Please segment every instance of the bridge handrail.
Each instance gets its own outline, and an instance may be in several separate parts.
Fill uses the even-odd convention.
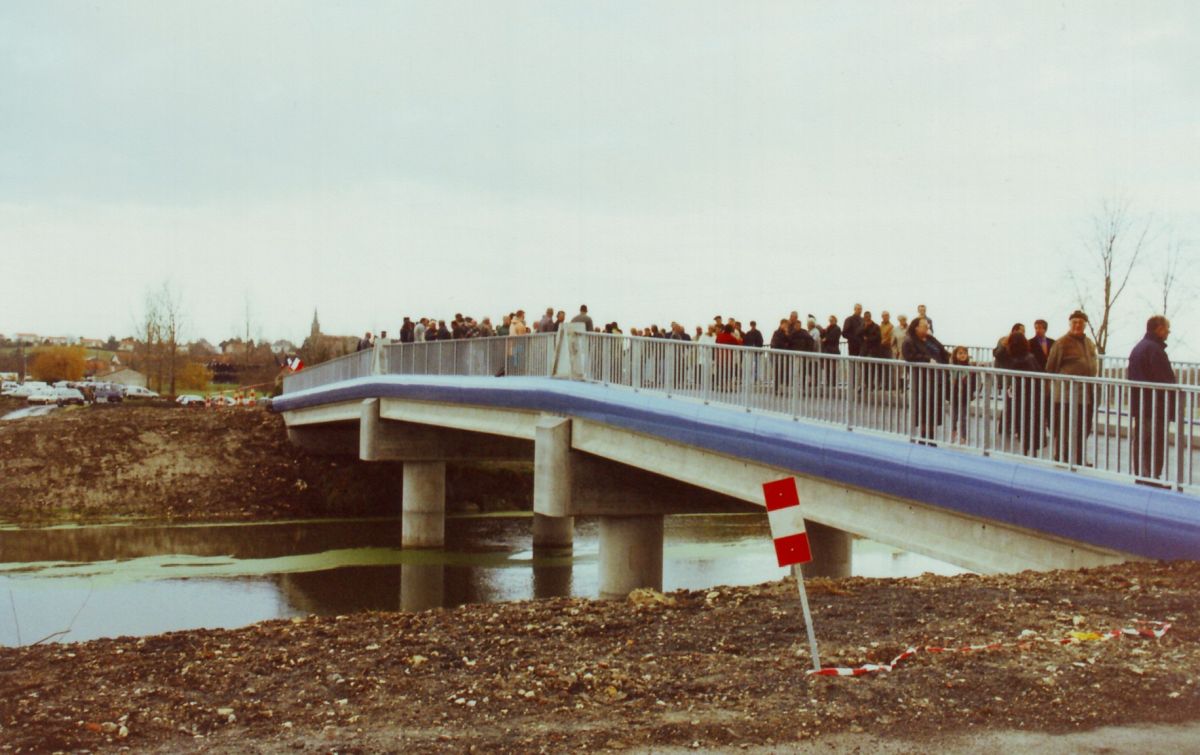
[[[1109,354],[1098,354],[1098,359],[1101,376],[1124,379],[1129,363],[1129,357]],[[1200,362],[1188,361],[1173,361],[1171,363],[1180,385],[1200,385]],[[993,354],[994,347],[972,346],[967,346],[969,357],[980,366],[989,366],[994,363]]]
[[[556,337],[554,333],[533,333],[521,336],[502,336],[406,343],[393,343],[383,348],[382,374],[423,375],[498,376],[503,375],[537,377],[549,377],[552,373]]]
[[[307,366],[302,370],[285,376],[283,380],[283,393],[291,393],[337,381],[365,376],[371,374],[371,367],[374,354],[372,349],[348,353],[314,365]]]
[[[1192,459],[1200,426],[1200,386],[1139,383],[1109,377],[1083,377],[1004,370],[991,367],[908,363],[898,360],[755,348],[608,334],[584,333],[583,375],[585,380],[755,411],[789,415],[796,420],[815,421],[984,453],[1044,463],[1061,463],[1072,469],[1087,467],[1124,478],[1194,489],[1198,482]],[[1141,431],[1149,451],[1145,463],[1131,459],[1130,442]],[[1148,419],[1143,430],[1132,417],[1135,408]],[[1161,472],[1155,473],[1153,456],[1163,456]],[[1076,424],[1096,432],[1075,434]]]

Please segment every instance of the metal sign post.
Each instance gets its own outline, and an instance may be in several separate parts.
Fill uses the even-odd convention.
[[[766,507],[779,566],[791,566],[797,582],[806,630],[808,637],[814,671],[820,671],[819,656],[810,608],[808,602],[802,572],[800,565],[812,561],[812,556],[804,521],[800,512],[798,492],[795,478],[788,478],[763,484]]]
[[[793,565],[792,570],[797,582],[803,615],[809,643],[812,662],[814,671],[820,671],[820,666],[818,648],[815,637],[815,633],[804,582],[801,565]]]

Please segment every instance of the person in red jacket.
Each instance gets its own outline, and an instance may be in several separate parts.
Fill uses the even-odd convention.
[[[726,349],[716,349],[717,357],[716,361],[717,371],[716,379],[718,390],[735,390],[740,368],[740,353]],[[731,324],[727,323],[718,330],[716,338],[717,346],[741,346],[743,341],[734,334],[734,329]]]

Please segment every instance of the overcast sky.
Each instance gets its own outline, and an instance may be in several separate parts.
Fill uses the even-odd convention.
[[[0,331],[118,337],[132,332],[146,291],[170,280],[183,297],[190,337],[216,341],[242,331],[248,302],[254,337],[303,339],[316,307],[326,333],[396,330],[404,315],[488,314],[589,304],[598,322],[699,324],[718,312],[768,324],[791,310],[845,316],[853,303],[910,314],[924,301],[946,342],[992,343],[1014,321],[1045,316],[1059,333],[1075,301],[1066,273],[1083,248],[1090,216],[1106,197],[1122,197],[1160,230],[1126,299],[1110,352],[1128,350],[1151,312],[1156,256],[1170,239],[1200,258],[1200,2],[1149,2],[560,2],[61,2],[16,0],[0,6]],[[1195,307],[1176,317],[1172,354],[1196,353]],[[1195,299],[1197,264],[1176,292]]]

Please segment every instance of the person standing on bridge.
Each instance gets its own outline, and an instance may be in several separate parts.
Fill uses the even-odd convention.
[[[859,356],[861,351],[863,323],[862,314],[863,309],[861,303],[855,303],[853,310],[853,314],[845,318],[840,332],[847,342],[848,354],[852,356]]]
[[[910,366],[912,390],[912,425],[917,428],[922,445],[934,438],[937,427],[941,425],[944,411],[944,391],[945,373],[933,368],[920,368]],[[949,356],[943,346],[930,332],[926,318],[918,315],[910,324],[903,348],[903,360],[913,365],[924,364],[948,364]]]
[[[538,322],[536,326],[537,332],[542,333],[554,332],[554,309],[551,307],[547,307],[543,316]]]
[[[783,395],[789,388],[790,366],[789,357],[781,353],[770,356],[774,367],[774,391],[776,396]],[[774,331],[770,343],[770,348],[778,352],[785,352],[791,350],[790,333],[790,325],[788,319],[780,319],[778,328]]]
[[[906,338],[909,325],[908,319],[905,314],[900,314],[897,319],[897,324],[894,336],[893,347],[893,358],[898,359],[903,359],[902,351],[903,343]]]
[[[834,315],[829,315],[828,324],[823,333],[821,343],[821,352],[828,355],[840,355],[840,345],[842,337],[842,330],[838,324],[838,318]],[[840,360],[830,359],[823,359],[822,368],[825,374],[826,384],[831,387],[836,385]]]
[[[881,331],[879,325],[875,323],[871,311],[865,311],[862,316],[862,324],[860,334],[860,356],[870,358],[878,358],[882,340]],[[880,369],[879,365],[867,363],[856,365],[860,379],[856,380],[860,394],[870,391],[878,385],[877,373]]]
[[[592,319],[588,313],[588,308],[586,304],[580,306],[580,312],[571,319],[571,323],[583,323],[586,332],[592,332],[594,327]]]
[[[918,304],[917,307],[918,317],[925,319],[930,333],[934,332],[933,321],[928,317],[925,304]]]
[[[1168,425],[1175,412],[1176,397],[1174,390],[1131,388],[1130,393],[1131,415],[1136,426],[1132,439],[1131,457],[1137,476],[1158,479],[1162,476],[1168,436]],[[1165,317],[1156,315],[1148,319],[1144,337],[1131,351],[1128,369],[1128,379],[1132,381],[1171,384],[1175,384],[1177,379],[1166,352],[1166,341],[1170,333],[1170,321]]]
[[[1072,464],[1079,466],[1085,464],[1084,444],[1092,429],[1093,386],[1089,384],[1056,380],[1052,385],[1053,412],[1051,416],[1054,461],[1060,461],[1069,456]],[[1090,378],[1096,377],[1098,373],[1097,351],[1094,342],[1086,336],[1084,331],[1088,321],[1087,315],[1079,309],[1070,314],[1068,333],[1056,340],[1047,357],[1046,370],[1049,373]]]

